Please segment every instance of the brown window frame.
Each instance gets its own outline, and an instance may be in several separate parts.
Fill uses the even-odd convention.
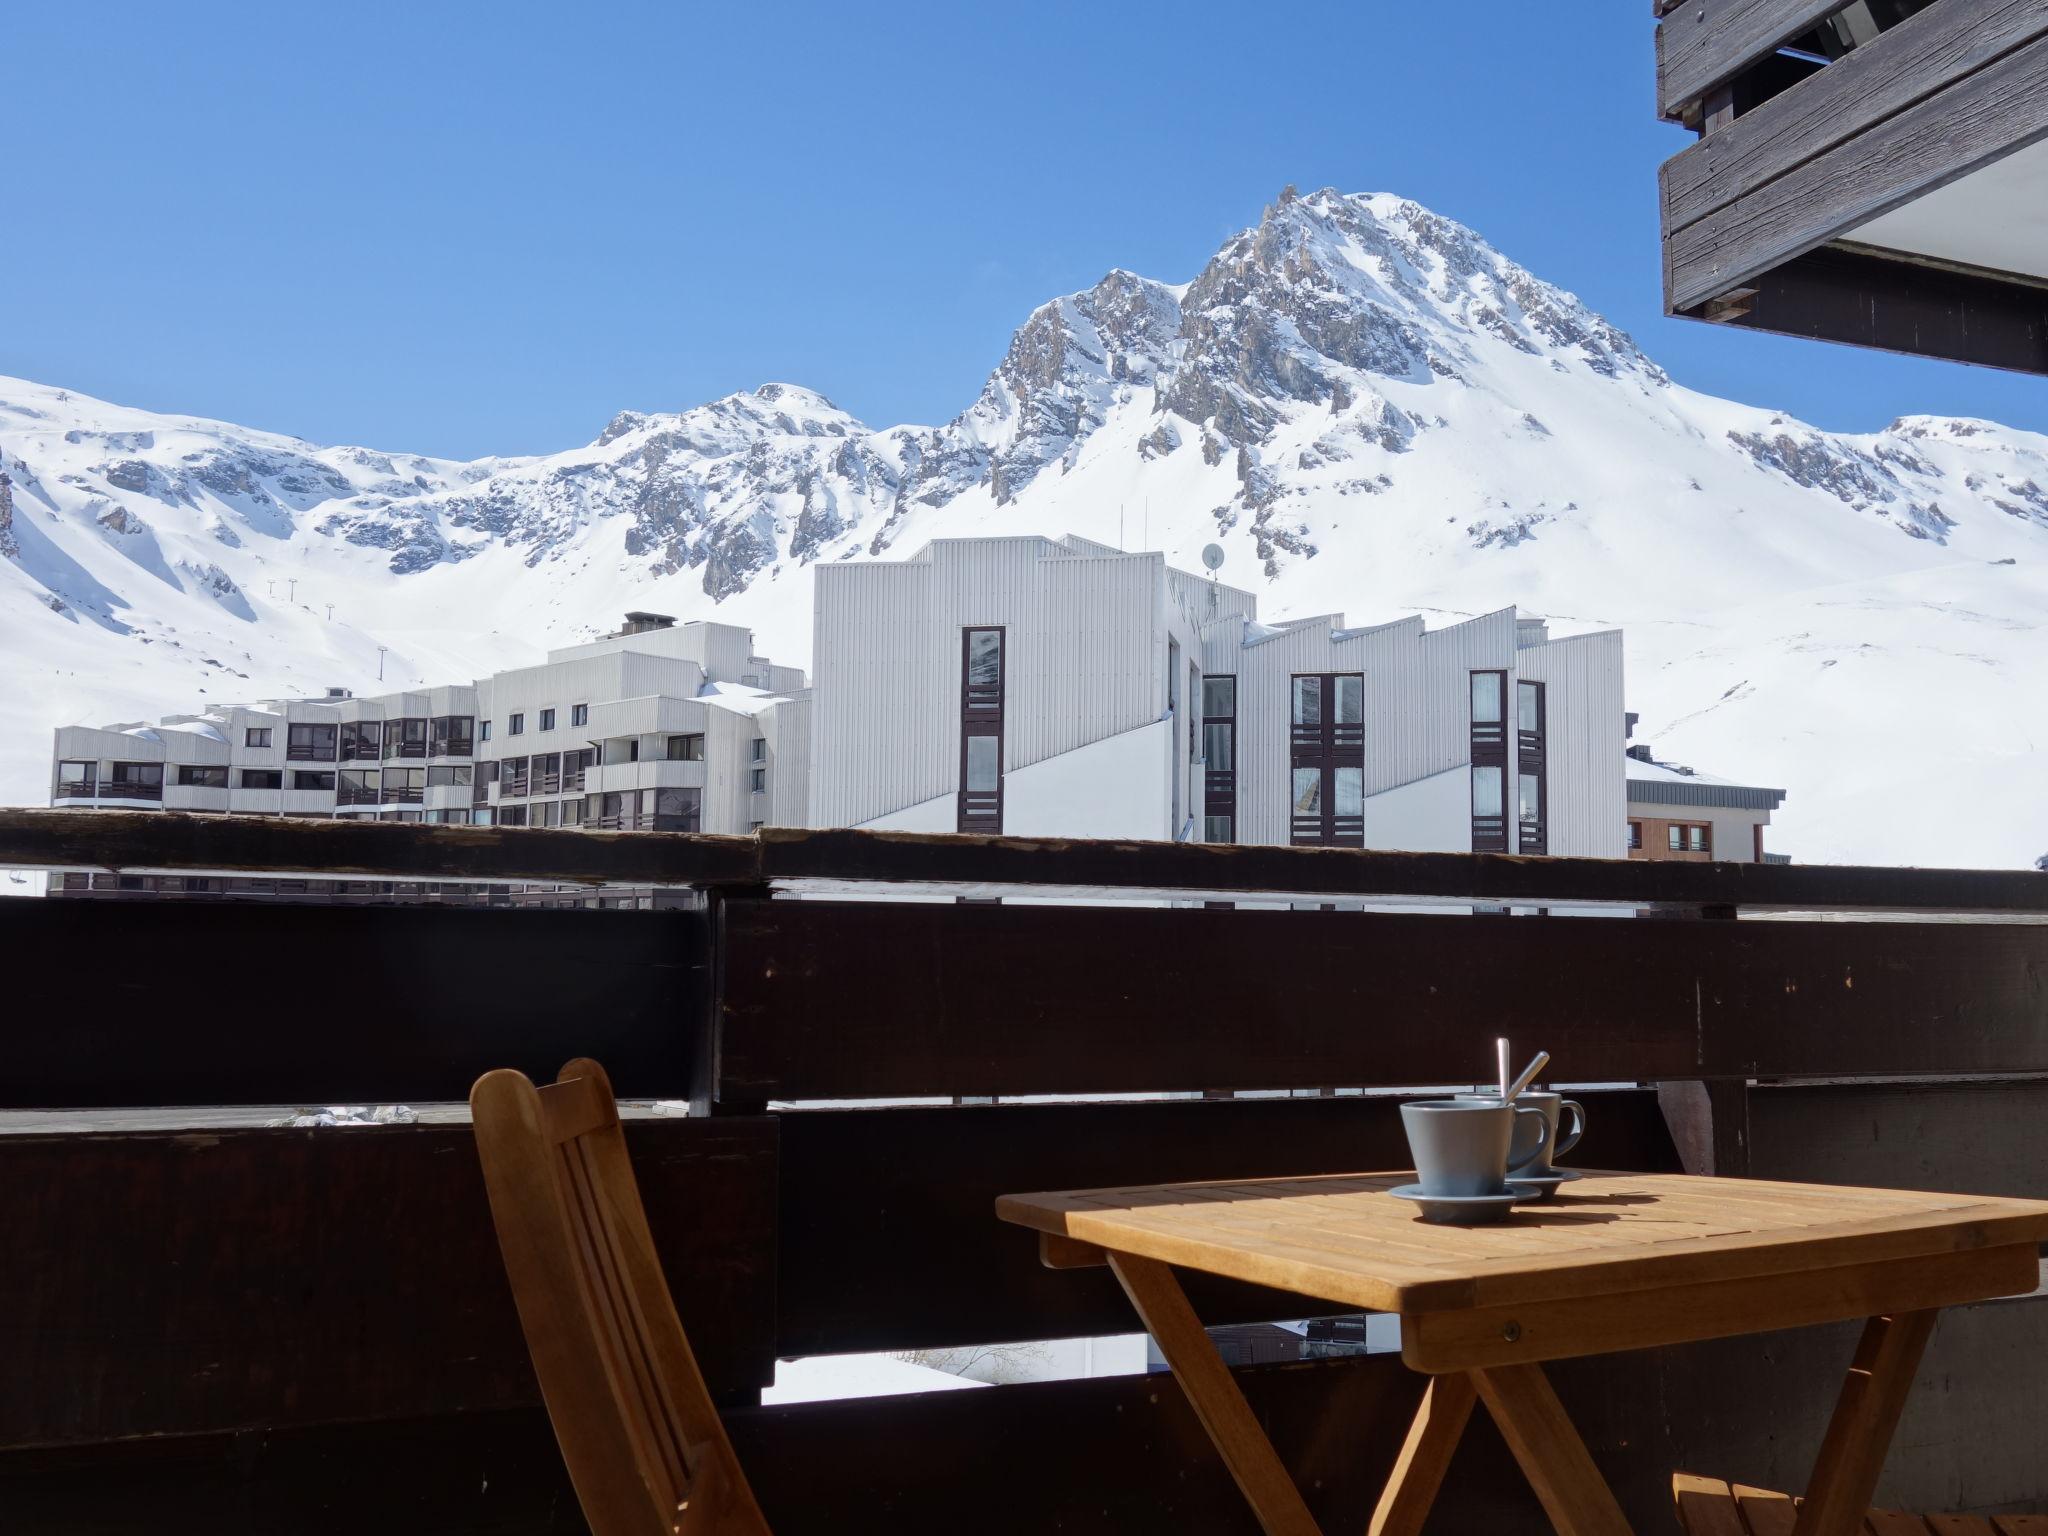
[[[1481,668],[1468,672],[1466,699],[1468,715],[1470,771],[1474,790],[1481,768],[1493,768],[1500,774],[1501,794],[1498,816],[1482,816],[1473,802],[1471,812],[1472,849],[1476,852],[1509,852],[1507,808],[1514,788],[1507,754],[1507,727],[1509,704],[1506,670]],[[1498,721],[1480,721],[1472,707],[1474,681],[1482,677],[1496,679],[1499,702]]]
[[[1524,854],[1544,855],[1548,853],[1547,714],[1547,688],[1541,680],[1517,679],[1515,689],[1517,768],[1514,784],[1514,802],[1517,808],[1518,850]],[[1533,771],[1536,781],[1536,815],[1533,821],[1522,816],[1520,779]],[[1523,690],[1532,690],[1536,701],[1536,728],[1533,732],[1522,728],[1521,709]]]
[[[1203,841],[1210,841],[1208,823],[1213,818],[1221,818],[1229,822],[1229,837],[1217,841],[1236,842],[1236,732],[1238,709],[1236,674],[1216,674],[1203,676],[1200,712],[1201,752],[1204,762],[1203,811]],[[1225,728],[1230,739],[1230,768],[1219,769],[1210,761],[1207,746],[1211,726]],[[1209,684],[1230,684],[1231,701],[1229,715],[1209,714]]]
[[[999,834],[1003,831],[1007,680],[1007,626],[976,625],[962,627],[961,638],[959,779],[956,801],[956,830],[962,833]],[[978,737],[993,737],[995,744],[996,787],[993,791],[969,789],[969,742]],[[971,655],[975,635],[995,634],[997,683],[992,691],[971,682]]]
[[[1363,672],[1290,674],[1285,706],[1289,716],[1290,769],[1287,782],[1291,845],[1363,848],[1363,755],[1365,700]],[[1294,787],[1296,774],[1302,769],[1320,769],[1319,816],[1312,822],[1295,811]],[[1360,812],[1355,815],[1340,815],[1337,810],[1337,772],[1349,768],[1358,770],[1360,783]],[[1318,719],[1313,725],[1294,721],[1297,684],[1306,678],[1320,681]],[[1352,726],[1336,721],[1338,682],[1356,678],[1359,689],[1359,720]]]

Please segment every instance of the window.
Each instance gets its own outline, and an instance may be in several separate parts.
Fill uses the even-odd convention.
[[[750,788],[753,793],[763,793],[767,790],[766,772],[765,768],[753,768],[750,774]]]
[[[384,724],[384,743],[382,756],[386,760],[423,758],[427,755],[428,733],[428,721],[424,716],[387,720]]]
[[[377,770],[345,769],[339,772],[337,780],[337,804],[342,805],[372,805],[380,803],[380,775]]]
[[[295,761],[314,761],[333,762],[337,759],[339,727],[334,724],[295,723],[288,725],[287,759]]]
[[[282,787],[282,770],[272,769],[245,769],[240,771],[239,784],[242,789],[276,790]]]
[[[1290,686],[1291,819],[1290,842],[1305,846],[1363,847],[1363,674],[1316,674],[1293,676]]]
[[[1202,756],[1204,760],[1204,809],[1203,838],[1205,842],[1226,843],[1235,842],[1235,733],[1236,719],[1235,676],[1204,677],[1201,688],[1202,708]]]
[[[1509,852],[1505,796],[1508,771],[1505,718],[1506,700],[1506,673],[1501,671],[1475,671],[1469,675],[1470,701],[1469,739],[1471,770],[1471,845],[1474,851]]]
[[[561,802],[561,824],[566,827],[580,825],[583,819],[585,803],[583,797],[572,797]]]
[[[292,788],[296,791],[331,791],[337,788],[336,772],[332,770],[294,770],[292,777]]]
[[[528,808],[522,804],[515,806],[502,806],[498,808],[497,823],[502,826],[525,826],[527,822]]]
[[[473,765],[433,765],[426,770],[426,783],[428,787],[471,786],[473,778]]]
[[[1000,833],[1002,829],[1002,759],[1005,706],[1005,630],[993,627],[963,629],[961,712],[961,783],[955,825],[960,832]]]
[[[543,827],[553,827],[559,825],[560,810],[558,801],[549,800],[535,803],[532,809],[532,825]]]
[[[705,738],[700,734],[668,736],[666,744],[666,756],[669,761],[702,761]]]
[[[101,786],[101,793],[116,798],[145,799],[161,800],[165,766],[161,763],[117,762],[112,764],[109,780]]]
[[[765,763],[767,753],[767,744],[764,737],[757,737],[752,739],[750,747],[750,760],[755,763]]]
[[[177,784],[186,787],[226,788],[228,783],[226,766],[202,765],[180,765],[178,769]]]
[[[503,759],[500,766],[501,795],[522,797],[528,794],[529,775],[529,760],[525,757]]]
[[[58,787],[57,792],[59,796],[90,796],[95,792],[97,775],[97,760],[66,760],[59,762],[57,770]]]
[[[1546,686],[1540,682],[1517,681],[1517,732],[1518,776],[1517,811],[1519,851],[1524,854],[1547,854]]]
[[[474,749],[474,718],[469,716],[432,717],[429,723],[429,755],[437,757],[448,756],[471,756]]]
[[[492,737],[492,722],[486,718],[480,723],[479,737],[480,741],[489,741]]]
[[[272,727],[250,727],[245,729],[245,747],[267,749],[272,746]]]
[[[561,753],[537,754],[532,759],[533,794],[559,794],[561,787]]]
[[[586,748],[562,754],[563,789],[571,793],[581,791],[585,786],[585,775],[594,758],[594,750]]]
[[[1643,847],[1642,836],[1642,823],[1632,820],[1627,823],[1627,847],[1632,850],[1639,850]]]
[[[555,729],[556,710],[552,707],[541,710],[539,716],[538,730],[542,732],[548,732]]]
[[[340,726],[339,749],[340,761],[376,760],[381,756],[382,722],[376,721],[345,722]]]
[[[511,713],[508,718],[508,735],[516,736],[524,733],[525,723],[524,713]]]
[[[687,833],[695,833],[701,830],[701,791],[694,788],[662,788],[644,793],[651,798],[651,824],[654,830]],[[643,825],[650,824],[644,817]]]
[[[1710,828],[1706,825],[1673,823],[1668,829],[1668,846],[1670,852],[1711,853],[1712,849]]]
[[[588,724],[588,703],[580,703],[572,706],[571,713],[571,726],[583,726]]]

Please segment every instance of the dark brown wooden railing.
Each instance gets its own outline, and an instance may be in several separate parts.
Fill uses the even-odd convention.
[[[544,1075],[582,1053],[604,1059],[623,1099],[687,1099],[696,1113],[632,1126],[635,1159],[677,1301],[777,1531],[1249,1531],[1249,1519],[1169,1378],[1140,1376],[776,1408],[758,1405],[778,1356],[1029,1341],[1134,1330],[1127,1304],[1103,1272],[1042,1269],[1029,1236],[993,1220],[998,1193],[1079,1185],[1357,1170],[1405,1161],[1390,1097],[1324,1094],[1466,1080],[1500,1031],[1553,1050],[1565,1080],[1596,1082],[1583,1163],[2048,1195],[2036,1128],[2048,1106],[2048,878],[2031,872],[1835,869],[776,831],[747,839],[49,811],[0,813],[0,864],[108,872],[694,886],[698,910],[610,912],[132,900],[99,907],[86,925],[71,902],[0,902],[9,999],[0,1155],[0,1526],[23,1531],[473,1529],[517,1534],[577,1528],[500,1274],[468,1128],[135,1129],[21,1131],[19,1111],[66,1109],[85,1127],[114,1107],[459,1101],[490,1066]],[[1569,1363],[1554,1379],[1642,1532],[1667,1528],[1663,1480],[1678,1463],[1776,1487],[1802,1479],[1849,1336],[1815,1331]],[[2048,1308],[2021,1300],[1950,1313],[1892,1463],[1900,1503],[1953,1507],[1958,1486],[2010,1507],[2048,1500],[2032,1426],[2048,1415],[2041,1373],[2010,1367],[2048,1347]],[[1363,1528],[1420,1382],[1381,1354],[1248,1368],[1243,1382],[1328,1529]],[[1489,1429],[1477,1428],[1453,1470],[1443,1529],[1543,1530],[1541,1514]],[[1212,1325],[1301,1316],[1301,1299],[1218,1282],[1192,1289]],[[827,1109],[791,1102],[1162,1093],[1210,1098]],[[1290,897],[1301,910],[1213,910],[1192,903]],[[1063,905],[956,904],[1026,891]]]

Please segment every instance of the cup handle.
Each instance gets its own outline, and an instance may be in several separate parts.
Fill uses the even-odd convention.
[[[1516,1107],[1516,1128],[1509,1159],[1509,1168],[1521,1168],[1543,1156],[1551,1134],[1547,1116],[1540,1110],[1533,1107]],[[1537,1132],[1534,1145],[1525,1149],[1520,1146],[1525,1116],[1534,1122]]]
[[[1559,1111],[1561,1122],[1565,1111],[1571,1111],[1571,1126],[1568,1134],[1561,1129],[1555,1145],[1550,1149],[1553,1160],[1571,1150],[1581,1140],[1585,1127],[1585,1112],[1582,1105],[1577,1101],[1566,1099],[1560,1102]]]

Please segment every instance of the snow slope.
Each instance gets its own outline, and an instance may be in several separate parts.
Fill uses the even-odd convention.
[[[1262,591],[1267,617],[1340,610],[1365,623],[1419,610],[1440,621],[1517,603],[1568,629],[1621,625],[1629,632],[1630,700],[1659,756],[1790,791],[1772,842],[1805,860],[2020,866],[2048,849],[2048,727],[2036,724],[2048,684],[2048,438],[1983,422],[1904,417],[1879,433],[1847,436],[1675,386],[1624,334],[1456,224],[1395,197],[1284,196],[1182,286],[1119,272],[1033,312],[973,404],[943,426],[870,429],[812,391],[777,383],[675,414],[622,413],[589,446],[549,456],[460,463],[308,443],[220,423],[134,411],[22,381],[0,382],[0,635],[20,661],[0,704],[0,800],[42,799],[50,728],[334,683],[373,688],[380,645],[387,685],[472,675],[605,630],[627,606],[747,623],[776,658],[806,662],[812,561],[907,554],[931,536],[1067,531],[1192,563],[1207,541],[1224,545],[1229,578]]]

